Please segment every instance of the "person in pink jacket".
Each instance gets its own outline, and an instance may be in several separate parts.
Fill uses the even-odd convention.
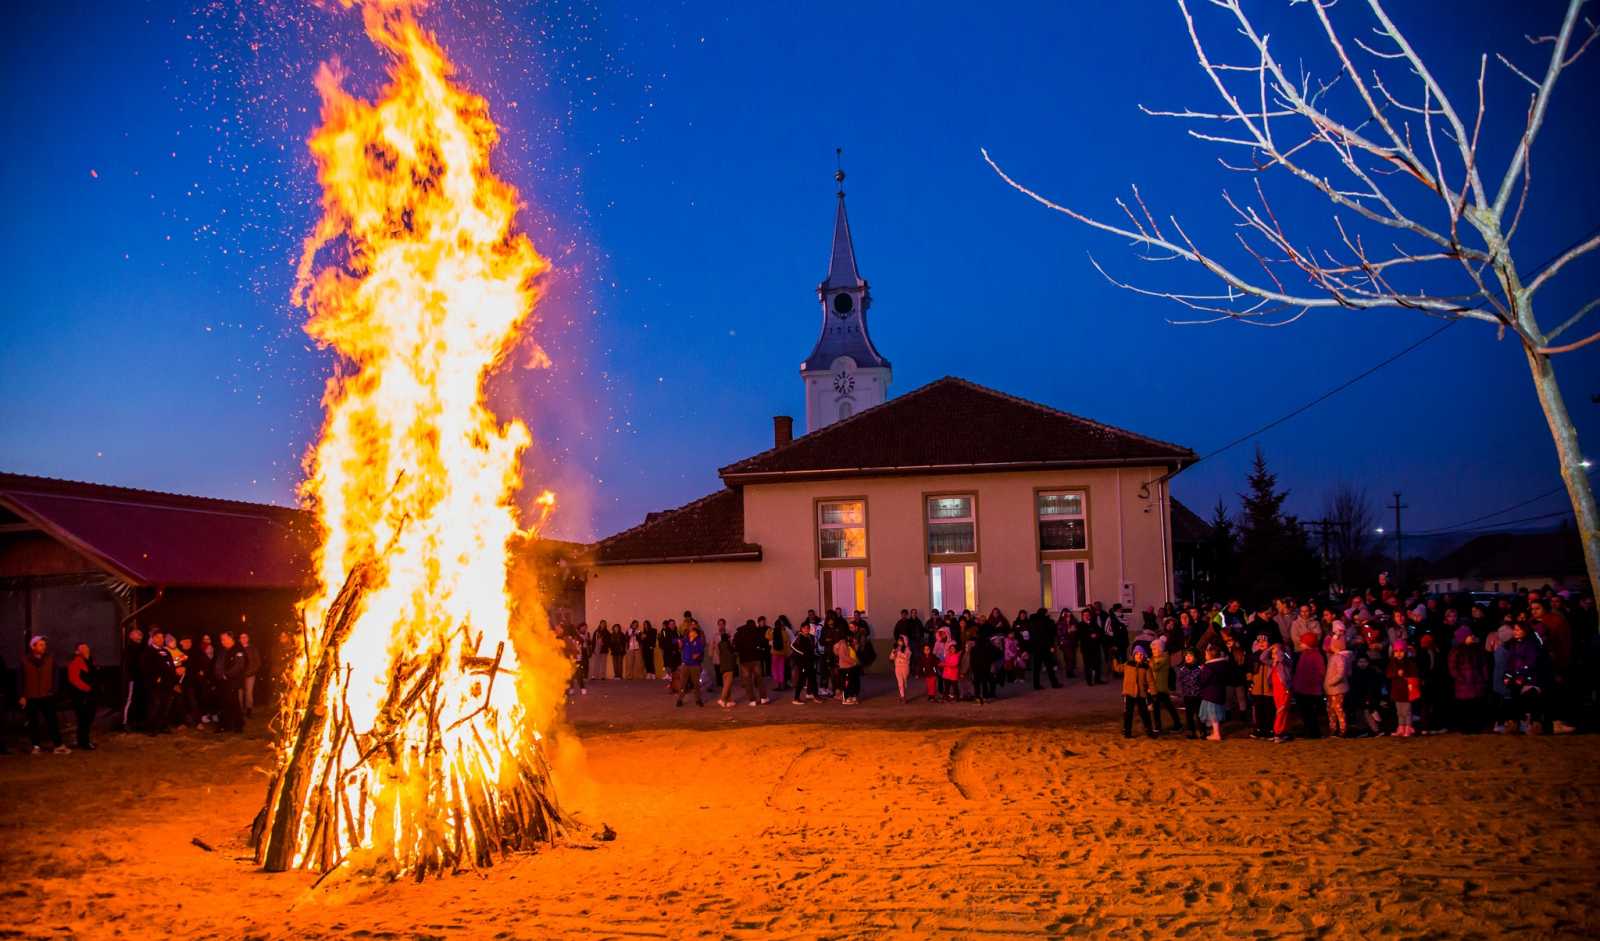
[[[1320,721],[1322,715],[1326,664],[1320,648],[1320,639],[1315,632],[1307,631],[1298,638],[1299,646],[1293,670],[1292,689],[1296,707],[1300,714],[1306,738],[1315,739],[1322,737]]]

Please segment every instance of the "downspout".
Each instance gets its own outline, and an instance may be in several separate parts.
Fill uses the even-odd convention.
[[[1175,590],[1169,560],[1169,541],[1170,529],[1168,515],[1168,488],[1165,481],[1161,481],[1158,490],[1157,497],[1159,512],[1162,561],[1165,601],[1174,601]]]
[[[1119,563],[1117,595],[1118,602],[1120,599],[1122,586],[1125,582],[1124,518],[1124,508],[1122,500],[1121,477],[1121,468],[1117,468],[1115,480],[1116,501],[1118,509],[1118,559]]]

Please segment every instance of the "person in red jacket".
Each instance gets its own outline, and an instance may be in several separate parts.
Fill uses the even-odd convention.
[[[68,690],[76,720],[77,747],[81,750],[96,750],[90,739],[91,728],[96,711],[96,704],[94,695],[93,666],[90,645],[80,642],[75,649],[75,654],[67,669]]]

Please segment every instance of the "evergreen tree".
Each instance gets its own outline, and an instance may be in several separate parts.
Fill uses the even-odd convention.
[[[1276,490],[1277,478],[1270,470],[1258,445],[1251,471],[1247,477],[1248,492],[1241,494],[1238,547],[1238,577],[1234,589],[1247,605],[1258,605],[1280,595],[1305,593],[1316,589],[1320,580],[1319,564],[1306,532],[1297,519],[1285,516],[1282,509],[1289,492]]]
[[[1211,531],[1207,546],[1210,576],[1204,592],[1211,599],[1221,598],[1233,591],[1237,572],[1237,558],[1238,536],[1234,523],[1223,500],[1219,496],[1210,523]]]

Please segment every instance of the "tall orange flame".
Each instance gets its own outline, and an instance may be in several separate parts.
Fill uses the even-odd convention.
[[[303,490],[320,519],[324,540],[317,558],[318,592],[302,606],[308,633],[280,747],[281,763],[263,815],[260,853],[269,868],[330,868],[351,861],[401,874],[485,863],[494,849],[522,848],[530,837],[548,837],[558,815],[545,792],[540,734],[553,720],[566,666],[516,625],[507,583],[509,546],[523,534],[513,500],[530,431],[519,421],[501,422],[485,404],[484,381],[516,344],[537,297],[535,281],[548,265],[514,224],[519,194],[489,168],[498,132],[483,98],[459,86],[443,48],[415,19],[420,0],[341,0],[361,7],[366,34],[390,58],[389,80],[372,103],[348,94],[338,64],[324,65],[317,77],[323,121],[309,141],[322,189],[322,218],[304,246],[293,300],[309,309],[307,332],[342,358],[324,393],[326,419]]]

